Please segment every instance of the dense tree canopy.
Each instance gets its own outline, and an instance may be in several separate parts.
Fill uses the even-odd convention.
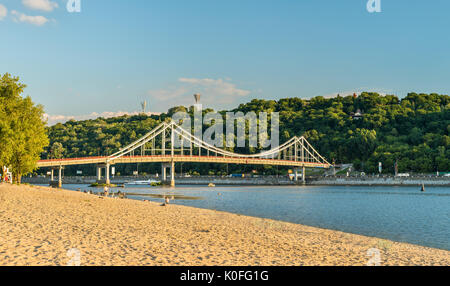
[[[48,145],[47,131],[43,119],[43,107],[39,105],[35,106],[29,97],[23,98],[21,95],[25,86],[19,82],[19,78],[13,78],[9,74],[5,74],[0,79],[0,142],[1,146],[0,151],[0,166],[6,166],[10,168],[13,173],[15,181],[20,183],[22,175],[33,171],[36,167],[36,163],[39,159],[44,147]]]
[[[308,139],[330,162],[343,163],[354,163],[356,168],[373,173],[377,171],[378,162],[383,162],[384,172],[393,172],[394,164],[397,159],[400,171],[425,172],[450,171],[450,97],[446,95],[411,93],[401,100],[393,95],[383,95],[365,92],[358,96],[339,96],[332,98],[316,97],[308,100],[299,98],[287,98],[276,101],[255,99],[234,109],[233,112],[280,112],[280,143],[284,142],[293,136],[305,135]],[[49,134],[52,145],[57,142],[62,144],[67,157],[76,157],[108,155],[138,138],[178,111],[189,111],[192,115],[192,108],[174,107],[168,113],[157,116],[125,116],[107,119],[102,118],[79,122],[73,121],[49,127]],[[224,170],[223,166],[190,164],[206,175],[213,170]],[[258,152],[257,148],[239,148],[236,152]],[[260,166],[261,171],[272,172],[274,168],[267,166]],[[42,157],[51,157],[51,150],[48,150]],[[361,116],[355,115],[360,110]]]

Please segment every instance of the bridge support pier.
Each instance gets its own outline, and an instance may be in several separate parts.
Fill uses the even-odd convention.
[[[98,164],[96,167],[96,173],[97,181],[99,182],[101,180],[102,174],[102,169]]]
[[[173,187],[175,187],[175,164],[173,160],[171,163],[171,182],[170,186]]]
[[[111,181],[110,183],[110,165],[108,162],[106,165],[106,170],[105,174],[106,180],[106,185],[110,185]]]
[[[306,169],[303,165],[302,170],[302,183],[305,184],[306,184]]]
[[[62,186],[62,166],[60,166],[58,172],[58,188],[61,188]]]
[[[167,182],[168,182],[167,173],[167,168],[171,169],[170,170],[170,185],[171,187],[175,187],[175,164],[173,161],[170,163],[162,163],[161,176],[162,174],[162,181]]]
[[[162,162],[161,167],[161,173],[162,181],[166,181],[167,179],[166,169],[167,167],[164,162],[163,164]]]
[[[56,168],[54,166],[51,170],[51,175],[50,186],[56,188],[61,188],[62,186],[62,171],[63,167],[61,166],[60,166]],[[55,181],[54,174],[54,170],[57,169],[58,169],[58,179],[59,180]]]
[[[111,184],[110,177],[110,164],[108,163],[104,164],[97,164],[96,169],[97,184],[105,184],[109,185]],[[105,169],[105,175],[104,180],[102,180],[102,169]]]

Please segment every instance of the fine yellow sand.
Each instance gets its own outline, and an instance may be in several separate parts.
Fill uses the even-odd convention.
[[[243,216],[221,212],[174,205],[163,207],[155,203],[105,198],[87,194],[41,187],[12,186],[3,184],[0,188],[0,265],[71,265],[75,264],[88,265],[206,265],[210,266],[233,265],[365,265],[370,261],[383,265],[450,265],[450,251],[434,249],[351,234],[271,220]],[[381,251],[379,256],[371,248],[376,248]]]

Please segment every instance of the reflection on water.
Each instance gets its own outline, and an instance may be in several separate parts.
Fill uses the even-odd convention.
[[[223,211],[258,217],[268,218],[347,232],[411,243],[450,250],[450,187],[427,187],[425,194],[420,191],[420,187],[383,187],[305,186],[288,187],[270,186],[241,187],[231,186],[209,188],[205,186],[178,186],[174,189],[162,187],[134,186],[124,187],[110,190],[125,192],[130,199],[147,200],[158,202],[163,202],[165,195],[171,199],[171,203]],[[75,189],[100,191],[83,185],[64,185],[65,189]]]

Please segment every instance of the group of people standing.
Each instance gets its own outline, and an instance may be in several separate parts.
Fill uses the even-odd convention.
[[[0,183],[3,182],[7,182],[11,183],[12,181],[12,176],[8,169],[9,168],[3,167],[3,170],[0,170],[1,171],[3,171],[0,174]]]

